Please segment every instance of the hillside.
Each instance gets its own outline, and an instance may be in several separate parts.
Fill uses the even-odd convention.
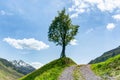
[[[106,60],[119,54],[120,54],[120,46],[116,48],[106,52],[102,55],[101,56],[96,58],[96,59],[90,61],[89,64],[92,64],[102,62]]]
[[[76,65],[76,63],[69,58],[61,58],[56,60],[55,60],[45,65],[39,69],[27,75],[20,79],[21,80],[57,80],[60,75],[65,68],[71,66],[72,65]]]
[[[20,61],[12,60],[14,61],[9,61],[5,59],[1,58],[0,57],[0,62],[7,67],[9,67],[18,72],[25,75],[26,74],[27,74],[35,70],[35,68],[34,68],[30,65],[21,60]]]
[[[9,67],[5,66],[10,64],[6,61],[6,65],[4,65],[0,60],[0,80],[16,80],[24,75],[22,74],[21,74],[16,71],[11,68],[13,67]]]
[[[0,59],[0,80],[15,80],[25,75],[26,74],[27,74],[35,70],[35,68],[34,68],[28,64],[21,60],[19,61],[13,60],[15,61],[9,61],[5,59],[1,58]]]
[[[120,78],[120,55],[118,55],[109,59],[104,62],[99,63],[95,64],[91,64],[93,65],[91,67],[94,72],[98,75],[102,76],[104,79],[109,78],[110,80],[114,79],[115,80],[119,80]]]

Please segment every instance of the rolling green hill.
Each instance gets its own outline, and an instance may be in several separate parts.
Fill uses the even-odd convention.
[[[118,55],[109,59],[104,62],[93,64],[91,66],[92,69],[96,74],[101,76],[105,78],[110,77],[114,77],[115,79],[116,80],[120,80],[120,55]]]
[[[19,78],[23,76],[24,75],[17,72],[10,67],[6,67],[0,60],[0,80],[17,80]],[[6,64],[7,66],[7,63]]]
[[[120,54],[120,46],[116,48],[106,52],[102,55],[99,57],[95,59],[90,61],[89,64],[92,64],[102,62],[106,60],[119,54]]]
[[[65,68],[71,66],[72,65],[76,65],[76,63],[69,58],[62,58],[55,60],[45,65],[39,69],[25,76],[18,80],[57,80],[59,76]]]

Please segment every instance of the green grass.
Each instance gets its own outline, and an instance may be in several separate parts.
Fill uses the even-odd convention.
[[[75,65],[77,63],[73,62],[70,58],[61,58],[56,60],[55,60],[45,65],[39,69],[21,78],[20,80],[57,80],[60,75],[65,68],[71,66],[71,65]]]
[[[80,65],[76,66],[76,67],[73,72],[73,76],[74,80],[85,80],[83,76],[80,71]]]
[[[91,67],[92,69],[97,75],[105,77],[103,76],[117,77],[115,78],[120,77],[120,55],[118,55],[114,57],[109,59],[104,62],[99,63],[95,64],[92,64]]]

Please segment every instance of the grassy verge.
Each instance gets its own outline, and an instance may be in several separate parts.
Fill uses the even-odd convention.
[[[77,66],[76,67],[73,72],[73,74],[74,80],[85,80],[80,71],[80,66],[79,65]]]
[[[120,55],[118,55],[114,57],[107,60],[107,61],[95,64],[92,64],[91,67],[92,69],[96,74],[105,78],[108,77],[116,77],[117,79],[117,75],[119,78],[120,74]]]
[[[30,74],[27,75],[20,79],[21,80],[57,80],[59,76],[65,68],[71,66],[71,65],[75,65],[76,63],[69,58],[61,58],[56,60],[55,60],[45,65],[39,69],[35,71]]]

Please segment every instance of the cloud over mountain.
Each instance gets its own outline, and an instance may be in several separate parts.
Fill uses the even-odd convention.
[[[43,67],[43,64],[39,62],[32,62],[31,65],[35,68],[37,69],[41,67],[42,65]]]

